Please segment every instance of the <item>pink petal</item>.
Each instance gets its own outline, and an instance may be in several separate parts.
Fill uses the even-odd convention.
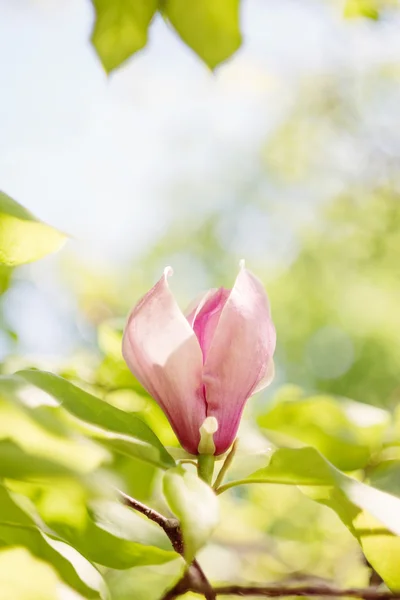
[[[207,291],[202,293],[195,298],[190,304],[184,312],[185,315],[191,327],[193,328],[193,324],[198,314],[204,305],[207,300],[217,291],[217,288],[212,288]]]
[[[268,364],[266,371],[263,377],[257,385],[255,389],[253,390],[252,395],[257,393],[261,391],[270,385],[274,378],[275,374],[275,366],[274,361],[272,358]]]
[[[185,317],[180,310],[167,284],[167,276],[171,270],[166,269],[162,278],[142,299],[131,312],[124,333],[122,349],[124,358],[131,371],[159,404],[166,414],[182,446],[190,453],[197,454],[197,447],[200,440],[199,430],[206,416],[206,409],[202,379],[202,354],[197,338]]]
[[[221,288],[216,290],[211,290],[198,306],[193,319],[192,327],[199,341],[203,356],[203,362],[205,362],[223,309],[231,291]]]
[[[275,330],[270,315],[269,305],[266,293],[260,281],[242,266],[220,317],[203,369],[203,379],[206,391],[207,415],[217,417],[219,427],[214,439],[217,455],[227,450],[234,440],[246,400],[251,396],[265,376],[269,376],[270,363],[275,349],[276,337]]]

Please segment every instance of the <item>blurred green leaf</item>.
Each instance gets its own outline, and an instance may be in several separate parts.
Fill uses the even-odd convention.
[[[96,15],[95,25],[92,34],[92,41],[106,71],[111,71],[119,66],[134,53],[146,45],[147,41],[147,30],[158,6],[158,0],[92,0]]]
[[[274,451],[267,466],[258,470],[239,482],[231,482],[226,485],[230,487],[234,485],[246,483],[276,483],[298,485],[323,486],[336,485],[336,470],[313,448],[305,447],[303,448],[281,448]]]
[[[23,451],[30,456],[47,459],[54,463],[59,463],[59,473],[87,473],[92,471],[111,456],[105,449],[79,434],[76,423],[67,423],[72,420],[69,416],[57,403],[54,398],[14,374],[13,376],[0,376],[0,439],[10,439]]]
[[[373,468],[368,471],[369,481],[372,486],[400,497],[400,460],[388,460],[379,463]]]
[[[213,490],[193,473],[186,471],[180,466],[167,471],[164,476],[163,485],[164,494],[172,511],[178,518],[181,525],[184,542],[185,559],[190,563],[199,549],[205,545],[219,521],[219,505],[218,500]]]
[[[114,535],[101,527],[93,520],[88,512],[86,518],[79,528],[74,528],[70,525],[60,522],[51,521],[49,524],[54,531],[90,561],[114,569],[127,569],[134,566],[163,564],[177,558],[177,554],[173,551],[166,550],[155,547],[133,542],[128,539]]]
[[[0,570],[1,596],[2,600],[59,600],[59,580],[55,571],[51,566],[43,561],[36,558],[23,547],[13,547],[0,549]]]
[[[58,463],[54,462],[50,459],[25,452],[25,451],[13,442],[9,440],[0,440],[0,477],[24,480],[41,479],[49,477],[61,477],[67,475],[72,475],[73,471]]]
[[[340,489],[355,506],[366,510],[394,533],[400,536],[400,499],[358,481],[345,475],[331,464],[314,448],[306,447],[302,448],[279,448],[272,454],[269,464],[265,467],[258,470],[244,479],[224,485],[220,490],[239,485],[249,483],[278,483],[305,486],[329,486]]]
[[[239,0],[197,0],[191,3],[184,0],[165,0],[163,12],[184,42],[193,49],[196,54],[212,69],[232,55],[241,46],[241,36],[239,22]]]
[[[63,408],[76,417],[96,427],[92,435],[96,440],[121,452],[132,455],[162,468],[167,468],[175,464],[172,458],[165,449],[157,437],[146,424],[131,413],[127,413],[88,393],[64,379],[50,373],[32,370],[33,371],[20,371],[17,376],[27,381],[48,394],[58,401]]]
[[[336,512],[342,521],[358,541],[362,548],[364,554],[371,565],[391,589],[398,590],[400,585],[400,572],[398,568],[400,557],[400,537],[394,535],[379,522],[370,515],[353,504],[342,491],[336,488],[316,488],[311,490],[307,490],[306,494],[316,501],[329,507]]]
[[[358,540],[370,562],[386,583],[394,589],[400,585],[400,577],[398,570],[400,551],[400,527],[400,499],[346,476],[327,461],[313,448],[283,448],[275,451],[268,466],[257,471],[244,480],[227,483],[224,489],[246,483],[282,483],[302,486],[303,492],[313,499],[332,508],[350,531]]]
[[[13,270],[12,268],[4,265],[0,264],[0,295],[4,293],[8,289],[11,282],[11,277]]]
[[[36,219],[31,213],[4,193],[0,191],[0,263],[9,266],[14,266],[38,260],[48,254],[60,249],[66,239],[65,235],[49,226]]]
[[[299,389],[288,386],[278,393],[278,401],[269,411],[258,418],[258,424],[267,430],[266,435],[270,432],[279,432],[292,437],[316,448],[331,462],[338,468],[347,471],[356,470],[363,467],[368,463],[371,453],[376,450],[382,443],[383,433],[387,429],[390,419],[389,415],[383,410],[351,401],[344,400],[340,402],[328,396],[314,396],[307,398],[302,398]],[[272,435],[272,441],[276,441]]]
[[[103,580],[96,569],[74,549],[53,537],[50,532],[46,533],[39,529],[36,522],[28,513],[23,510],[4,486],[0,484],[0,539],[8,546],[25,546],[34,556],[51,564],[65,583],[88,598],[106,598],[106,592]]]
[[[98,328],[98,343],[100,348],[106,356],[109,356],[118,361],[123,361],[122,350],[122,342],[124,322],[118,319],[114,319],[110,320],[106,320],[101,323]]]
[[[166,565],[168,568],[162,565],[153,567],[136,567],[130,571],[110,571],[106,576],[113,600],[160,600],[167,591],[173,588],[183,575],[186,566],[184,560],[180,559]],[[185,599],[190,600],[185,594]]]
[[[345,4],[344,13],[345,18],[365,17],[374,20],[378,20],[379,16],[379,10],[380,0],[347,0]]]

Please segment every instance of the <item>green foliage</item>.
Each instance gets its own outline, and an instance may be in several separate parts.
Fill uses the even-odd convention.
[[[147,42],[149,26],[158,8],[182,39],[212,69],[231,56],[241,45],[241,35],[239,25],[239,0],[222,0],[218,3],[211,0],[199,0],[194,3],[189,3],[184,0],[166,0],[162,2],[155,0],[92,0],[97,15],[92,35],[92,41],[107,73],[118,67],[133,54],[145,46]]]
[[[304,399],[301,389],[294,387],[288,387],[280,390],[275,405],[269,410],[258,418],[259,425],[266,429],[266,435],[274,440],[274,433],[282,434],[293,437],[305,444],[309,444],[316,448],[337,467],[345,471],[350,471],[364,468],[368,463],[372,454],[381,448],[385,432],[388,428],[390,421],[390,415],[383,410],[347,400],[338,401],[330,396],[312,396]]]
[[[0,265],[13,266],[38,260],[48,254],[57,250],[64,244],[66,236],[47,225],[37,220],[33,215],[3,192],[0,191]]]
[[[97,441],[122,453],[146,460],[160,467],[167,468],[174,464],[173,460],[148,426],[134,415],[126,413],[97,398],[58,376],[48,373],[33,370],[31,371],[20,371],[17,376],[25,380],[52,397],[66,410],[76,417],[100,429],[94,429],[91,434]]]
[[[134,53],[147,44],[147,31],[151,21],[157,9],[158,0],[92,0],[96,13],[96,20],[92,35],[92,41],[107,73],[119,66]]]
[[[180,466],[166,471],[163,482],[164,494],[171,509],[180,521],[183,535],[185,559],[190,563],[197,553],[207,542],[218,523],[219,517],[219,508],[217,499],[212,489],[193,473],[186,471]]]
[[[74,550],[70,548],[62,541],[44,528],[40,528],[34,518],[27,512],[22,509],[5,487],[0,485],[0,541],[9,546],[22,546],[28,549],[34,556],[50,563],[64,582],[87,598],[106,598],[104,584],[100,575],[87,561]]]
[[[392,9],[398,7],[398,3],[397,0],[346,0],[344,11],[344,16],[347,18],[352,18],[363,17],[374,20],[380,19],[385,10]]]
[[[344,475],[314,449],[306,448],[280,448],[273,453],[267,466],[256,471],[244,479],[230,482],[220,489],[220,493],[237,485],[261,483],[276,483],[301,486],[305,494],[315,500],[332,508],[361,545],[368,559],[387,584],[394,588],[398,587],[399,581],[396,568],[400,547],[399,541],[400,531],[400,499]],[[394,551],[389,560],[387,554]],[[375,546],[375,535],[379,538]]]
[[[21,448],[10,440],[0,440],[0,476],[5,478],[14,479],[39,479],[45,477],[58,477],[72,473],[65,467],[45,457],[35,456],[31,453],[27,453]]]
[[[61,521],[56,522],[52,519],[49,523],[53,530],[90,561],[114,569],[126,569],[136,566],[161,564],[174,560],[177,556],[175,552],[162,549],[153,546],[149,546],[116,536],[98,525],[87,512],[86,518],[80,519],[79,526],[74,527]]]
[[[2,596],[3,600],[57,600],[59,594],[60,583],[54,570],[49,564],[35,557],[27,551],[24,547],[15,546],[0,549],[0,580],[2,584]]]
[[[241,35],[239,25],[239,0],[221,0],[217,2],[210,0],[199,0],[190,4],[185,0],[166,0],[163,9],[165,15],[168,19],[184,42],[193,49],[198,56],[212,69],[228,58],[241,46]]]
[[[364,17],[375,20],[379,19],[379,0],[347,0],[345,5],[344,12],[344,16],[348,18],[359,17]]]

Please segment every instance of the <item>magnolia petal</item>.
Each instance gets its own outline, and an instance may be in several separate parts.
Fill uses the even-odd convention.
[[[227,450],[234,440],[246,400],[251,396],[266,375],[275,349],[276,337],[275,329],[272,323],[267,295],[260,281],[242,265],[235,284],[225,304],[213,337],[203,369],[203,379],[206,392],[207,416],[215,416],[218,422],[218,430],[215,435],[216,454],[220,454]]]
[[[199,430],[206,417],[206,409],[202,379],[202,353],[196,336],[177,304],[168,286],[167,276],[172,273],[172,269],[166,269],[163,276],[158,282],[142,299],[131,312],[124,332],[122,348],[124,359],[132,372],[162,408],[170,422],[182,446],[191,454],[196,454],[200,438]]]
[[[217,288],[212,288],[207,291],[200,294],[192,301],[184,312],[184,316],[185,315],[191,327],[193,328],[193,324],[198,314],[206,302],[217,290]]]
[[[275,374],[275,364],[273,359],[271,359],[267,366],[267,368],[264,376],[257,385],[255,389],[253,390],[252,395],[261,391],[267,387],[271,384],[274,378]]]
[[[224,307],[230,294],[230,291],[223,288],[219,288],[208,295],[208,297],[203,299],[201,307],[197,309],[196,314],[193,320],[193,329],[198,339],[203,355],[203,362],[205,362],[220,318]]]

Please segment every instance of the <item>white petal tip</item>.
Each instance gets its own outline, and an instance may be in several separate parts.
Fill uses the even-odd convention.
[[[171,266],[167,266],[164,270],[164,277],[167,278],[173,275],[174,272],[172,267]]]
[[[245,264],[245,259],[241,259],[239,262],[239,265],[240,269],[244,269],[246,265]]]

